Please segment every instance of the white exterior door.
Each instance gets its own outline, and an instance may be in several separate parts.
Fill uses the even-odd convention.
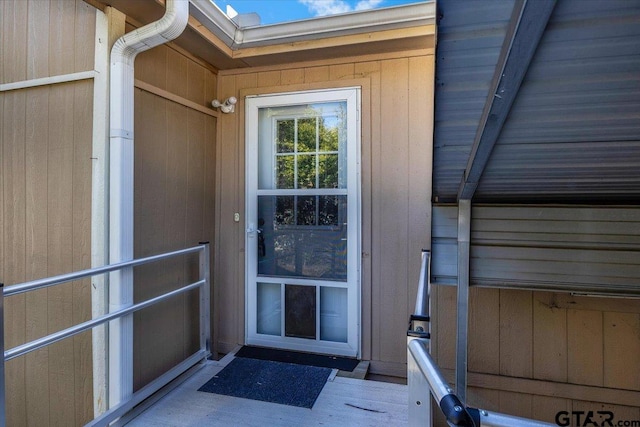
[[[247,210],[246,259],[246,344],[348,356],[359,356],[360,308],[360,143],[359,116],[360,90],[356,88],[250,97],[246,98],[246,206]]]

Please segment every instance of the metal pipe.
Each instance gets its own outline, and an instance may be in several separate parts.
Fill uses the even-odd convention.
[[[177,256],[198,252],[204,250],[204,245],[200,245],[194,247],[158,255],[148,257],[104,266],[56,276],[31,281],[6,287],[3,291],[4,296],[7,297],[19,294],[76,280],[121,269],[125,267],[133,267]]]
[[[146,25],[124,35],[116,41],[111,52],[110,65],[110,129],[109,190],[110,194],[109,209],[109,263],[118,263],[133,259],[134,255],[134,63],[137,54],[177,38],[185,29],[189,16],[189,0],[167,0],[165,13],[159,20]],[[109,407],[130,397],[133,392],[133,320],[130,315],[116,320],[109,328]],[[133,304],[133,273],[131,268],[125,268],[111,273],[109,280],[109,311],[115,311]]]
[[[5,426],[6,420],[6,399],[5,376],[5,362],[4,357],[0,362],[0,426]],[[0,294],[0,354],[4,354],[5,343],[4,330],[4,296]],[[4,283],[0,283],[0,288],[4,287]]]
[[[468,350],[468,330],[469,308],[470,266],[470,246],[471,218],[472,213],[471,208],[471,200],[459,200],[458,213],[458,275],[457,298],[457,316],[455,385],[457,396],[462,402],[466,402],[467,374]]]
[[[206,282],[200,290],[200,325],[201,349],[210,352],[211,344],[210,304],[210,248],[208,242],[201,242],[203,245],[203,249],[200,253],[200,280]]]
[[[432,418],[429,387],[424,376],[417,365],[416,359],[407,347],[407,382],[409,390],[409,427],[432,426]],[[430,338],[431,329],[430,320],[431,306],[430,297],[431,293],[430,272],[430,251],[422,249],[421,266],[414,314],[410,317],[409,328],[407,332],[407,343],[419,339]],[[430,341],[425,340],[426,349],[428,354]]]
[[[443,407],[443,400],[454,398],[453,401],[457,399],[452,389],[440,372],[436,364],[431,357],[428,351],[428,340],[422,339],[413,339],[408,344],[409,351],[419,369],[422,373],[434,397],[440,406]],[[481,427],[510,427],[514,426],[525,427],[544,427],[555,426],[552,424],[540,421],[522,418],[500,413],[492,412],[481,409],[470,408],[466,407],[460,401],[460,413],[467,411],[470,413],[475,413],[479,418]],[[454,424],[457,425],[473,425],[471,424]]]
[[[415,360],[417,365],[427,381],[434,397],[439,403],[443,397],[449,394],[453,391],[445,379],[441,374],[437,368],[427,349],[428,340],[416,339],[411,341],[408,345],[410,351]]]
[[[414,314],[421,316],[426,316],[430,315],[429,308],[430,310],[430,290],[428,285],[430,276],[430,252],[427,250],[423,250],[422,253],[420,275]]]
[[[4,352],[4,360],[7,361],[61,340],[83,332],[99,325],[132,313],[150,306],[164,300],[202,286],[206,284],[206,280],[200,280],[191,284],[159,296],[134,305],[76,325],[46,336],[13,348]]]

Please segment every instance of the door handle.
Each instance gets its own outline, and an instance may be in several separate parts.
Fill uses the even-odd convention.
[[[251,223],[250,223],[248,228],[246,230],[247,233],[262,233],[262,230],[258,228],[255,227],[255,224]]]

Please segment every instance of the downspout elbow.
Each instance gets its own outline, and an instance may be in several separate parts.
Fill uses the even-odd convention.
[[[123,62],[131,65],[137,54],[175,39],[184,31],[188,22],[189,14],[189,0],[166,0],[166,8],[165,13],[161,19],[146,25],[122,36],[115,43],[112,49],[111,58],[112,64],[115,62]]]
[[[110,60],[111,65],[110,76],[111,87],[110,92],[111,129],[110,138],[122,137],[126,139],[133,139],[133,108],[134,62],[137,54],[177,38],[185,30],[189,16],[189,0],[166,0],[166,11],[161,19],[146,25],[124,35],[117,40],[112,48]]]

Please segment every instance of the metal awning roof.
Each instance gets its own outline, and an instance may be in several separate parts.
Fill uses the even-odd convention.
[[[638,203],[640,199],[640,0],[487,0],[481,1],[455,0],[439,0],[434,151],[434,202],[454,202],[461,198],[482,202]]]

